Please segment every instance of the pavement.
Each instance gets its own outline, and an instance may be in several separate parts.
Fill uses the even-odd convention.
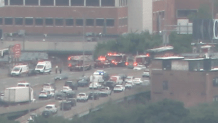
[[[53,72],[51,74],[47,74],[34,76],[28,77],[14,77],[0,78],[0,84],[3,86],[0,86],[0,90],[3,91],[4,91],[5,88],[13,86],[16,86],[17,82],[22,81],[26,81],[30,83],[34,90],[36,102],[25,105],[19,105],[7,107],[0,107],[0,113],[14,111],[18,110],[22,108],[27,108],[24,106],[30,106],[45,105],[52,102],[53,103],[57,103],[58,105],[58,102],[53,99],[47,100],[38,100],[38,95],[41,90],[42,84],[50,82],[54,82],[54,78],[58,75]],[[117,67],[115,68],[104,68],[104,70],[108,72],[111,75],[115,75],[123,73],[123,74],[132,75],[136,77],[141,77],[142,73],[142,71],[133,71],[132,69],[128,69],[123,67]],[[81,76],[82,76],[82,72],[71,72],[67,70],[65,70],[64,72],[63,70],[63,74],[68,74],[69,76],[69,80],[72,79],[76,79]],[[65,81],[60,81],[56,83],[57,90],[60,90],[63,86]],[[79,88],[77,91],[77,93],[82,92],[89,92],[91,91],[87,88]],[[85,71],[85,75],[88,76],[90,76],[96,69],[91,69],[93,70]],[[23,119],[18,121],[26,120],[29,115],[31,114],[26,114],[28,115],[23,118],[20,119]],[[42,109],[45,109],[43,108],[40,109],[35,111],[41,112]],[[78,107],[84,106],[83,105],[78,104],[77,108]],[[79,108],[78,110],[79,111],[83,111]],[[58,113],[57,115],[62,115]],[[86,109],[85,107],[84,111]]]

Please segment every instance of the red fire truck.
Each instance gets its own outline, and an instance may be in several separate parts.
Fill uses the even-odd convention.
[[[101,67],[99,68],[110,67],[111,66],[111,62],[110,64],[109,60],[107,60],[105,56],[99,56],[97,60],[96,60],[94,64],[94,68]]]
[[[111,52],[106,55],[106,59],[111,63],[111,66],[126,66],[127,58],[126,54],[118,53],[113,53]]]
[[[151,62],[150,55],[148,53],[145,55],[136,55],[134,59],[134,64],[132,65],[136,66],[139,65],[143,65],[148,66]]]
[[[86,70],[90,70],[92,67],[93,59],[92,61],[92,56],[84,55],[84,58],[83,55],[79,55],[81,56],[69,56],[68,59],[68,67],[70,71],[76,70],[77,71],[82,71],[83,69]]]

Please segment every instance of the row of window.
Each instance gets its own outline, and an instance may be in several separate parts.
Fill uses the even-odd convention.
[[[57,6],[85,6],[83,5],[88,6],[100,6],[100,2],[101,4],[101,6],[115,6],[115,0],[101,0],[101,3],[100,0],[5,0],[5,5],[29,5],[33,6],[34,5],[39,6],[37,5],[44,6],[54,6],[54,4]],[[125,0],[120,0],[123,1],[127,1]],[[87,2],[84,2],[85,1]]]
[[[55,25],[56,26],[65,26],[83,26],[84,24],[84,23],[83,19],[79,19],[65,18],[66,19],[60,18],[26,18],[18,17],[16,18],[6,17],[4,18],[0,18],[0,25],[30,25],[43,26],[41,25],[51,26]],[[85,25],[88,26],[114,26],[115,21],[113,20],[115,19],[86,19],[85,21]]]

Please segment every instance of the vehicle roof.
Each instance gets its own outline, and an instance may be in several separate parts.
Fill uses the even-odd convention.
[[[154,59],[159,60],[173,60],[180,59],[184,59],[184,57],[180,56],[169,56],[167,57],[157,57]]]
[[[16,67],[27,67],[27,65],[15,65],[17,66],[13,66]]]
[[[55,104],[48,104],[45,106],[55,106]]]
[[[85,93],[77,93],[80,94],[87,94]]]
[[[121,85],[115,85],[118,86],[123,86]]]
[[[127,78],[133,78],[135,76],[127,76]]]
[[[135,56],[135,58],[138,58],[149,57],[148,55],[139,55]]]
[[[10,87],[8,88],[5,89],[19,89],[28,88],[30,87]]]

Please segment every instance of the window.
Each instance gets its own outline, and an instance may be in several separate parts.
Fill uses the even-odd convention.
[[[23,18],[21,17],[19,18],[15,18],[15,25],[23,25]]]
[[[104,26],[104,19],[96,19],[96,26]]]
[[[38,26],[42,26],[43,24],[43,19],[41,18],[35,18],[35,25]]]
[[[71,0],[71,6],[84,6],[84,0]]]
[[[56,0],[56,6],[69,6],[69,0]]]
[[[25,25],[33,25],[33,18],[25,18]]]
[[[38,3],[39,5],[38,0],[25,0],[25,5],[38,5]]]
[[[76,26],[83,26],[83,19],[76,19]]]
[[[6,18],[5,19],[5,25],[13,25],[13,18],[8,17]]]
[[[4,0],[6,6],[7,4],[8,6],[8,0]]]
[[[106,25],[109,26],[114,26],[114,19],[106,19]]]
[[[53,26],[53,18],[46,18],[45,21],[45,25],[49,26]]]
[[[41,6],[53,6],[54,4],[54,0],[41,0],[40,2]]]
[[[55,25],[58,26],[63,26],[63,19],[59,18],[58,18],[56,19],[55,20]]]
[[[10,5],[23,5],[23,0],[10,0]]]
[[[218,101],[218,96],[214,96],[213,101],[216,102]]]
[[[214,87],[218,87],[218,78],[214,78],[213,81],[213,85]]]
[[[68,26],[73,26],[74,24],[74,20],[72,19],[65,19],[65,25]]]
[[[163,90],[168,90],[168,81],[164,80],[166,81],[163,81]]]
[[[101,3],[102,1],[101,5],[104,6],[115,6],[115,0],[102,0]]]
[[[86,0],[86,6],[99,6],[99,0]]]
[[[188,15],[192,14],[196,14],[197,12],[197,10],[177,10],[177,17],[188,17]]]
[[[0,18],[0,25],[3,25],[3,18]]]
[[[94,26],[94,19],[86,19],[86,26]]]

